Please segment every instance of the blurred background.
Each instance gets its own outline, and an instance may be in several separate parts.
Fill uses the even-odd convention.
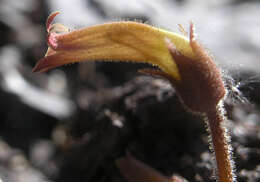
[[[228,112],[228,124],[234,149],[234,157],[237,167],[238,181],[260,182],[260,112],[259,108],[260,98],[260,2],[256,0],[133,0],[129,1],[119,0],[0,0],[0,166],[0,182],[19,182],[28,181],[32,182],[107,181],[124,181],[115,164],[115,160],[125,155],[126,150],[134,156],[169,177],[176,173],[189,181],[213,181],[212,172],[213,165],[208,148],[207,133],[201,118],[191,115],[184,110],[169,83],[157,78],[153,78],[138,74],[136,70],[147,65],[115,63],[82,63],[63,67],[41,74],[32,73],[31,71],[36,62],[45,54],[47,47],[45,40],[46,35],[45,20],[52,11],[61,11],[55,20],[73,29],[112,21],[129,20],[143,22],[173,31],[178,31],[178,23],[187,28],[191,19],[195,22],[197,33],[202,44],[210,50],[217,62],[223,69],[230,89],[239,89],[241,93],[235,92],[228,97],[225,104]]]

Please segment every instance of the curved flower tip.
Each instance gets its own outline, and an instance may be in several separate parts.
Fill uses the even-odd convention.
[[[48,51],[45,57],[38,62],[33,71],[38,72],[46,71],[55,67],[70,63],[92,60],[93,61],[112,61],[139,62],[151,64],[159,67],[164,72],[172,76],[176,80],[182,80],[175,62],[172,58],[165,43],[166,36],[175,46],[180,52],[190,58],[194,57],[193,52],[188,40],[185,36],[164,30],[155,27],[140,23],[128,21],[122,22],[114,22],[85,28],[69,32],[67,28],[60,24],[52,24],[53,19],[60,12],[55,12],[49,16],[46,23],[48,35],[47,38],[47,42],[52,51]]]
[[[51,28],[51,24],[56,16],[61,13],[58,11],[55,12],[51,13],[48,17],[46,21],[46,28],[48,33],[50,29]]]

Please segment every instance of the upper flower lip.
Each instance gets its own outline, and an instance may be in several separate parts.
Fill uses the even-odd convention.
[[[170,32],[144,24],[130,21],[120,22],[115,22],[98,25],[68,32],[64,25],[64,29],[60,29],[56,24],[52,24],[52,21],[59,12],[55,12],[49,16],[46,23],[47,33],[48,31],[47,41],[49,48],[44,58],[40,59],[34,68],[32,72],[43,72],[61,65],[89,60],[96,61],[116,61],[139,62],[151,64],[159,67],[163,71],[175,78],[177,80],[181,79],[176,65],[168,50],[165,42],[165,38],[169,39],[176,47],[180,52],[189,57],[193,57],[194,56],[188,40],[185,36]]]
[[[52,23],[55,17],[59,14],[61,13],[58,11],[55,12],[51,13],[47,19],[46,22],[46,28],[47,32],[50,32],[50,30],[52,27]]]

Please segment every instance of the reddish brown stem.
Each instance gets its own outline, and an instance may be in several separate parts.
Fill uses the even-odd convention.
[[[208,119],[208,123],[210,131],[211,139],[211,147],[213,150],[215,154],[215,158],[217,167],[217,171],[218,181],[221,182],[234,182],[235,180],[235,176],[233,171],[233,167],[232,154],[231,156],[232,151],[231,147],[229,144],[229,137],[224,125],[226,119],[223,113],[223,110],[222,105],[219,104],[215,110],[210,111],[207,113]]]

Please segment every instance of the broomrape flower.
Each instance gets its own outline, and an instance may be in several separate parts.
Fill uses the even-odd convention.
[[[181,34],[174,33],[145,24],[129,21],[107,23],[72,31],[70,32],[63,24],[52,24],[54,17],[60,13],[56,12],[48,17],[46,25],[48,34],[47,36],[48,50],[44,58],[40,59],[33,70],[35,72],[43,72],[56,67],[71,63],[86,61],[117,61],[143,63],[147,63],[157,67],[160,69],[150,69],[140,70],[144,73],[161,76],[171,82],[183,104],[189,111],[202,115],[207,123],[211,138],[209,142],[214,153],[216,165],[216,173],[220,182],[228,182],[235,181],[234,168],[231,155],[231,147],[228,142],[228,134],[224,126],[225,118],[223,112],[223,107],[222,102],[226,94],[226,90],[222,78],[221,72],[207,52],[195,39],[194,27],[193,23],[190,23],[189,37],[181,26]]]

